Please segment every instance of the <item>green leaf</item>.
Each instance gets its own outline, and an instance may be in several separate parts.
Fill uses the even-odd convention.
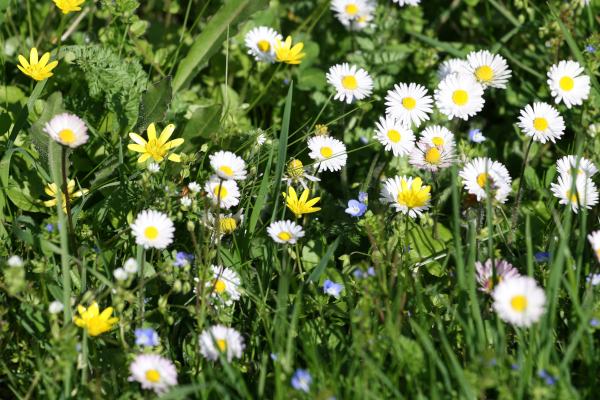
[[[282,127],[279,140],[279,146],[277,156],[278,157],[274,177],[274,181],[275,183],[273,195],[275,200],[279,198],[279,192],[281,184],[281,180],[286,160],[287,147],[289,131],[290,118],[291,114],[292,98],[294,82],[292,81],[289,88],[284,109],[284,113],[282,123]],[[271,222],[272,224],[275,220],[277,211],[277,207],[274,207]]]
[[[419,262],[419,265],[425,265],[429,272],[436,276],[440,276],[442,272],[440,267],[436,261],[441,258],[445,257],[447,253],[447,249],[443,242],[432,237],[431,233],[417,225],[410,227],[407,233],[408,243],[411,249],[409,253],[411,261]],[[431,263],[435,263],[430,266]]]
[[[40,202],[36,201],[44,191],[45,183],[35,169],[31,169],[14,175],[14,179],[10,179],[9,183],[9,187],[7,191],[8,196],[19,209],[24,211],[45,212],[49,210],[52,212],[53,208],[44,207]],[[51,198],[47,198],[49,201]]]
[[[186,57],[180,64],[174,79],[173,86],[175,91],[188,84],[208,60],[219,48],[226,39],[229,27],[229,36],[232,37],[237,33],[237,26],[251,15],[260,10],[266,9],[270,0],[229,0],[221,8],[209,21],[207,25],[199,36],[195,39],[195,43],[190,49]]]
[[[144,34],[145,33],[148,26],[148,21],[140,20],[135,22],[130,25],[129,30],[136,36],[140,36]]]
[[[8,103],[13,104],[18,103],[21,99],[25,97],[25,93],[19,88],[14,86],[0,86],[0,105],[5,105],[7,101]]]
[[[185,140],[178,150],[179,151],[189,154],[196,151],[199,146],[202,139],[209,139],[216,132],[220,125],[220,122],[223,110],[223,104],[215,104],[207,107],[201,107],[194,111],[190,119],[186,124],[181,135]]]
[[[299,72],[299,82],[297,86],[298,89],[304,91],[319,90],[323,90],[327,85],[327,80],[325,72],[318,68],[309,68]]]
[[[167,77],[153,85],[147,90],[142,92],[136,129],[141,133],[146,130],[150,124],[163,121],[168,111],[173,97],[172,76],[167,76]]]
[[[333,255],[339,244],[341,239],[341,234],[332,244],[327,252],[313,271],[307,280],[307,281],[318,282],[321,275],[325,269],[328,263]]]

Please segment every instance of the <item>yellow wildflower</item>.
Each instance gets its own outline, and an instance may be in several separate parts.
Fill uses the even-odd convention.
[[[67,214],[66,201],[65,194],[60,190],[57,187],[56,183],[52,183],[47,185],[45,191],[47,195],[53,197],[53,200],[44,201],[43,205],[47,207],[52,207],[56,206],[57,202],[57,195],[59,192],[62,196],[63,211]],[[77,198],[89,193],[88,189],[81,190],[74,193],[75,185],[75,181],[71,179],[67,186],[68,196],[69,194],[69,199]]]
[[[82,7],[77,7],[81,4],[86,0],[53,0],[58,8],[62,10],[63,14],[67,14],[71,11],[80,11]]]
[[[159,138],[156,137],[156,130],[154,124],[150,124],[147,129],[148,137],[148,142],[140,136],[134,133],[129,133],[130,138],[138,144],[129,144],[128,148],[132,150],[143,154],[138,158],[138,163],[142,163],[152,156],[155,162],[164,161],[164,157],[168,154],[170,149],[177,147],[184,143],[184,138],[175,139],[167,143],[175,128],[174,124],[171,124],[164,128]],[[180,156],[176,154],[172,154],[167,158],[171,161],[176,162],[181,162]]]
[[[41,59],[38,60],[38,52],[35,47],[31,49],[29,62],[21,55],[17,56],[21,64],[16,66],[26,75],[31,77],[37,81],[41,81],[53,75],[54,74],[49,72],[58,65],[58,61],[54,61],[48,64],[50,57],[50,53],[48,52],[43,55]]]
[[[309,189],[305,189],[301,196],[299,200],[297,194],[293,187],[289,187],[289,196],[286,195],[286,193],[282,193],[284,197],[287,201],[287,207],[295,214],[297,218],[300,218],[303,214],[315,212],[321,210],[321,208],[313,207],[320,199],[320,197],[314,198],[308,201]]]
[[[101,314],[99,311],[99,306],[94,300],[88,309],[80,305],[78,306],[78,310],[80,317],[75,316],[73,319],[76,325],[82,328],[87,327],[88,333],[92,336],[97,336],[100,334],[111,330],[113,326],[118,320],[118,318],[110,318],[113,311],[113,307],[107,307]]]
[[[298,54],[304,46],[302,42],[297,44],[291,48],[292,40],[291,36],[288,36],[285,41],[283,45],[278,37],[277,39],[277,45],[275,45],[275,51],[277,56],[276,61],[280,62],[284,62],[288,64],[300,64],[302,61],[298,60],[306,55],[305,53]]]

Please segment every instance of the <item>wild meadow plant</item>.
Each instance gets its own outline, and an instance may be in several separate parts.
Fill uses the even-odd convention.
[[[597,181],[600,146],[599,23],[600,1],[400,0],[183,0],[155,1],[33,0],[0,2],[1,85],[0,97],[0,399],[387,399],[576,399],[597,397],[600,317],[600,229]]]

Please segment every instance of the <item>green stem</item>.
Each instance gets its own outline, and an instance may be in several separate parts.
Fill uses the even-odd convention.
[[[61,14],[61,18],[60,31],[58,39],[58,47],[56,55],[56,59],[58,60],[62,44],[62,37],[64,29],[65,19],[65,14]]]
[[[275,77],[280,69],[283,63],[279,63],[274,73],[273,74],[265,87],[254,101],[245,112],[245,115],[249,113],[260,100],[264,95],[270,86]]]
[[[509,241],[509,245],[514,242],[514,230],[516,225],[519,205],[521,196],[521,192],[523,184],[524,171],[526,166],[529,153],[533,143],[533,138],[532,138],[527,148],[523,162],[521,170],[518,189],[515,204],[513,211],[513,214],[511,226],[511,235]]]
[[[372,162],[369,170],[367,176],[366,180],[362,188],[362,192],[363,192],[367,193],[370,182],[371,181],[374,169],[379,157],[382,153],[384,149],[383,146],[376,154]]]
[[[63,192],[65,197],[65,201],[69,226],[70,235],[72,247],[74,253],[74,257],[78,259],[78,254],[75,235],[72,217],[71,207],[68,189],[68,185],[66,169],[67,148],[63,145],[62,152],[62,172],[63,188]],[[80,275],[81,277],[81,266],[78,265]]]
[[[432,173],[436,189],[436,196],[434,202],[434,223],[433,230],[435,239],[439,239],[438,228],[438,210],[440,191],[440,189],[437,176],[438,175],[434,172]]]

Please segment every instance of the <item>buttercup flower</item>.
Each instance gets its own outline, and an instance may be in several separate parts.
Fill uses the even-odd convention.
[[[309,157],[317,161],[314,166],[319,171],[328,170],[332,172],[340,170],[346,163],[347,159],[346,148],[344,144],[340,141],[331,137],[319,136],[310,138],[307,144],[310,150]]]
[[[283,244],[295,244],[297,240],[306,235],[301,226],[290,220],[285,221],[276,221],[270,224],[267,229],[268,233],[275,242]]]
[[[468,67],[468,62],[464,60],[456,58],[448,59],[438,66],[437,72],[437,76],[440,81],[444,80],[448,75],[453,74],[459,75],[461,72],[465,73],[465,67]]]
[[[395,85],[395,89],[389,91],[385,99],[387,108],[385,112],[409,127],[413,122],[417,128],[423,122],[429,120],[428,114],[433,112],[432,104],[433,100],[432,96],[428,95],[428,91],[424,86],[413,83],[408,84],[404,83],[400,83],[399,85]]]
[[[498,284],[494,289],[492,293],[493,301],[493,308],[500,318],[507,322],[520,327],[529,327],[533,323],[538,322],[545,312],[546,295],[543,289],[537,286],[536,282],[533,278],[526,276],[520,276],[505,280]]]
[[[260,26],[249,31],[245,37],[245,44],[249,49],[247,54],[254,56],[256,61],[260,61],[274,63],[276,58],[275,45],[277,39],[281,40],[284,38],[273,29],[265,26]]]
[[[465,67],[465,72],[471,74],[480,85],[485,89],[491,87],[506,89],[505,83],[507,82],[511,75],[511,71],[509,70],[505,59],[499,55],[495,55],[486,50],[481,50],[477,52],[473,51],[467,55],[468,64]]]
[[[45,193],[49,196],[53,197],[53,200],[44,201],[42,204],[46,207],[52,207],[56,206],[58,193],[60,193],[62,197],[63,210],[65,214],[67,213],[66,200],[65,196],[63,192],[58,190],[56,183],[50,183],[45,188]],[[75,188],[75,180],[70,180],[67,186],[67,190],[68,194],[70,200],[80,197],[89,193],[89,189],[85,189],[74,192]]]
[[[221,180],[215,173],[208,178],[210,179],[206,181],[204,190],[215,205],[220,203],[220,207],[227,209],[237,205],[239,202],[240,193],[237,184],[234,180]]]
[[[349,104],[352,103],[353,99],[361,100],[367,97],[371,94],[373,86],[373,81],[368,72],[361,68],[357,70],[356,64],[350,67],[348,63],[343,63],[331,67],[326,75],[328,83],[334,86],[337,92],[333,99],[343,101]]]
[[[448,168],[456,161],[454,148],[450,146],[446,147],[442,145],[436,146],[432,146],[424,141],[419,141],[410,153],[409,159],[409,163],[415,167],[433,172],[436,172],[444,168]]]
[[[397,212],[401,212],[404,214],[408,214],[411,218],[415,218],[420,215],[429,208],[431,186],[422,186],[422,181],[420,177],[415,178],[403,176],[404,177],[395,176],[394,178],[390,178],[384,183],[383,188],[380,193],[381,196],[380,201],[390,203],[392,207],[395,207]]]
[[[466,164],[462,171],[459,172],[459,176],[463,178],[462,182],[469,193],[477,196],[477,201],[487,197],[486,188],[486,183],[489,182],[489,191],[495,200],[501,203],[505,202],[511,190],[511,178],[505,166],[497,161],[493,161],[488,158],[476,158]]]
[[[227,180],[244,180],[246,177],[245,163],[242,158],[229,151],[219,151],[213,155],[209,155],[210,164],[219,178]]]
[[[442,146],[446,149],[453,148],[456,146],[454,134],[446,128],[438,125],[426,127],[420,134],[420,141],[424,142],[432,146]]]
[[[312,379],[311,375],[305,370],[301,369],[297,369],[294,375],[291,380],[291,384],[293,388],[297,390],[301,390],[307,393],[309,392]]]
[[[555,99],[556,104],[559,104],[562,100],[569,109],[574,105],[581,105],[583,100],[587,99],[590,91],[590,77],[586,75],[581,75],[584,69],[578,62],[569,60],[569,61],[561,60],[558,65],[553,65],[547,74],[549,78],[547,82],[551,91],[551,94]]]
[[[305,189],[302,194],[300,198],[298,199],[296,192],[293,187],[289,187],[289,197],[286,193],[282,193],[287,202],[287,207],[299,218],[304,214],[315,212],[321,210],[321,208],[311,206],[315,205],[320,199],[320,197],[314,198],[308,201],[309,189]]]
[[[215,361],[219,359],[219,353],[222,352],[226,357],[228,362],[231,362],[233,358],[241,358],[243,350],[245,347],[243,338],[237,330],[219,325],[216,325],[204,331],[199,335],[200,349],[200,353],[209,360]]]
[[[86,143],[89,137],[87,134],[87,127],[82,119],[75,115],[64,113],[52,118],[44,127],[43,131],[49,134],[52,139],[63,145],[65,145],[71,148],[76,148]]]
[[[35,47],[31,49],[29,62],[21,55],[17,56],[21,65],[17,65],[21,72],[37,81],[41,81],[53,75],[54,74],[49,72],[54,69],[58,65],[58,61],[54,61],[48,64],[50,57],[50,53],[48,52],[43,55],[41,59],[38,60],[38,52]]]
[[[518,125],[525,133],[526,137],[532,137],[535,140],[545,144],[548,139],[554,143],[559,138],[564,134],[565,126],[563,118],[559,115],[558,111],[547,103],[534,103],[533,106],[527,105],[521,112]]]
[[[84,0],[53,0],[58,8],[64,13],[62,14],[67,14],[72,11],[80,11],[81,9],[80,5],[86,1]]]
[[[376,122],[376,127],[375,131],[377,134],[373,138],[380,141],[386,151],[392,150],[395,157],[408,155],[414,146],[415,137],[409,125],[404,124],[390,116],[384,117],[380,117],[379,122]]]
[[[173,242],[173,234],[175,230],[173,222],[166,214],[153,210],[144,210],[139,214],[134,222],[130,225],[132,232],[136,239],[136,244],[143,245],[146,250],[151,247],[159,249],[164,249]]]
[[[466,121],[468,118],[473,116],[483,109],[484,102],[483,95],[483,88],[475,80],[472,76],[464,74],[455,75],[451,74],[441,81],[434,93],[436,104],[442,114],[448,115],[448,120],[456,117],[461,118]]]
[[[78,307],[78,312],[80,316],[75,316],[73,319],[76,325],[82,328],[87,328],[88,333],[92,336],[97,336],[100,334],[111,330],[113,326],[118,320],[118,318],[110,318],[113,311],[113,307],[107,307],[101,314],[99,311],[99,306],[94,300],[88,309],[80,305]]]
[[[476,272],[476,277],[480,286],[477,290],[483,291],[489,294],[493,288],[493,271],[492,260],[488,259],[484,266],[480,261],[475,262]],[[504,260],[495,259],[496,277],[499,283],[514,277],[520,276],[517,269],[512,267],[512,264],[510,264]]]
[[[558,184],[551,183],[551,190],[554,194],[555,197],[559,198],[559,204],[571,205],[573,211],[577,214],[579,207],[583,207],[590,209],[598,203],[598,191],[593,181],[583,174],[577,176],[575,184],[576,189],[575,193],[571,191],[573,184],[573,175],[560,175],[558,178]]]
[[[287,166],[286,173],[283,177],[282,180],[287,182],[288,186],[291,184],[296,184],[300,183],[304,189],[308,189],[306,181],[307,180],[315,182],[316,181],[320,181],[320,179],[305,172],[309,171],[309,167],[304,167],[301,161],[297,159],[293,159]]]
[[[558,160],[557,161],[557,171],[561,174],[571,175],[574,168],[578,166],[577,174],[584,174],[588,177],[591,177],[597,173],[598,171],[597,167],[591,161],[581,157],[578,163],[577,157],[573,155],[567,155]]]
[[[338,298],[340,294],[343,289],[343,285],[335,283],[328,279],[326,280],[325,280],[323,289],[325,293],[333,296],[337,298]]]
[[[155,162],[161,162],[171,149],[175,148],[184,143],[184,139],[180,138],[168,141],[176,127],[172,124],[171,124],[164,128],[159,138],[156,137],[156,130],[153,123],[147,127],[148,142],[139,135],[135,133],[129,133],[130,138],[137,144],[129,144],[128,149],[138,152],[143,154],[138,159],[138,163],[145,162],[148,158],[152,157]],[[172,154],[167,158],[171,161],[176,162],[181,162],[181,157],[176,154]]]
[[[288,36],[283,45],[278,37],[276,40],[275,50],[276,54],[276,62],[284,62],[288,64],[300,64],[301,62],[299,59],[305,56],[307,53],[300,53],[303,47],[303,43],[299,43],[292,47],[292,40],[291,36]]]
[[[127,381],[136,381],[140,383],[143,389],[150,389],[155,391],[159,395],[170,391],[170,386],[177,386],[177,371],[174,364],[171,361],[156,354],[139,354],[134,362],[130,364],[130,368],[131,375]]]
[[[139,346],[144,346],[151,347],[156,346],[160,344],[160,340],[158,334],[154,330],[150,328],[145,329],[141,329],[137,328],[134,333],[136,338],[135,344]]]
[[[359,217],[363,215],[367,208],[367,205],[356,200],[349,200],[348,203],[348,208],[344,211],[354,217]]]

